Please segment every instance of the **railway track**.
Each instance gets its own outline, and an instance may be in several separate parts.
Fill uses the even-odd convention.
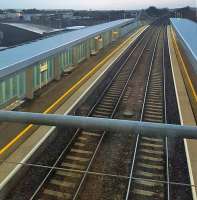
[[[76,199],[83,184],[84,183],[89,170],[95,158],[95,156],[107,132],[94,132],[81,130],[77,130],[74,136],[68,145],[57,160],[53,167],[38,188],[31,198],[32,199]],[[158,35],[158,27],[156,30],[152,29],[139,41],[126,59],[120,67],[120,68],[110,83],[106,88],[101,96],[91,110],[88,116],[96,117],[109,118],[113,118],[117,110],[117,109],[125,94],[129,81],[133,75],[138,63],[147,47],[151,43],[152,35],[155,31]]]
[[[164,180],[165,181],[169,182],[168,169],[168,159],[167,138],[155,137],[146,137],[138,135],[136,141],[134,153],[134,157],[130,174],[130,177],[134,177],[136,180],[130,180],[129,188],[127,194],[127,199],[140,200],[146,199],[147,200],[153,200],[169,199],[169,184],[164,184]],[[147,82],[143,105],[141,115],[141,121],[160,123],[166,123],[166,113],[165,90],[165,84],[164,55],[164,47],[160,48],[158,48],[163,50],[156,51],[155,58],[152,62]],[[165,34],[160,34],[160,39],[164,41]],[[158,62],[162,61],[162,63]]]

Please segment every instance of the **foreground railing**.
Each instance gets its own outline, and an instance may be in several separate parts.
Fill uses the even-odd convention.
[[[197,139],[197,126],[183,126],[179,125],[165,124],[145,122],[134,121],[114,119],[98,118],[78,116],[63,115],[49,114],[45,114],[25,112],[7,111],[0,111],[0,122],[16,122],[28,124],[42,125],[55,126],[60,126],[80,128],[88,130],[90,129],[92,130],[109,131],[113,132],[114,131],[121,131],[122,133],[126,133],[131,132],[135,133],[139,130],[142,135],[153,136],[153,135],[158,136],[180,137],[185,138]]]

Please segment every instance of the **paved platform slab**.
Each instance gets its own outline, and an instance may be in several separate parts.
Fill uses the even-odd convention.
[[[178,104],[179,112],[181,123],[183,125],[196,125],[196,123],[193,111],[191,106],[186,87],[184,83],[184,79],[180,68],[181,68],[180,63],[184,64],[183,63],[183,59],[179,57],[181,56],[180,52],[177,52],[177,48],[175,39],[173,33],[174,35],[173,31],[169,25],[168,28],[168,41],[170,54],[171,64],[174,81],[176,95]],[[197,140],[189,140],[184,139],[184,142],[187,160],[190,178],[190,181],[192,185],[197,185],[197,152]],[[193,200],[197,200],[197,189],[193,186],[192,189]]]

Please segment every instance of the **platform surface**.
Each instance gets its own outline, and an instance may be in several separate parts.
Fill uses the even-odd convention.
[[[169,26],[168,29],[168,41],[170,54],[171,64],[174,81],[176,95],[178,104],[179,112],[181,123],[183,125],[191,125],[196,126],[196,123],[193,111],[190,102],[184,82],[183,76],[182,76],[180,68],[180,63],[182,63],[178,60],[181,59],[179,54],[175,51],[176,47],[174,45],[176,41],[174,39],[173,31]],[[190,178],[190,181],[192,185],[197,185],[197,158],[196,154],[197,148],[197,140],[189,140],[184,139],[184,142],[187,160]],[[192,190],[193,200],[197,200],[197,189],[194,188],[196,187],[192,187]]]

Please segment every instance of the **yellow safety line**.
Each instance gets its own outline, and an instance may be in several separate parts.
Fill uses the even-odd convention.
[[[197,102],[197,95],[195,89],[191,80],[186,66],[184,62],[179,49],[176,41],[175,36],[173,31],[171,31],[173,36],[173,42],[175,45],[175,47],[179,55],[181,62],[183,66],[184,71],[188,80],[191,90],[196,102]]]
[[[127,39],[120,45],[107,56],[100,62],[90,71],[85,75],[77,82],[68,90],[58,99],[48,108],[42,113],[46,114],[53,110],[60,102],[77,88],[85,81],[93,75],[104,63],[105,62],[114,54],[121,48],[132,38],[139,33],[139,32],[141,29]],[[33,127],[33,124],[30,124],[24,129],[13,139],[6,145],[1,149],[0,150],[0,155],[1,155],[6,151],[14,144]]]

